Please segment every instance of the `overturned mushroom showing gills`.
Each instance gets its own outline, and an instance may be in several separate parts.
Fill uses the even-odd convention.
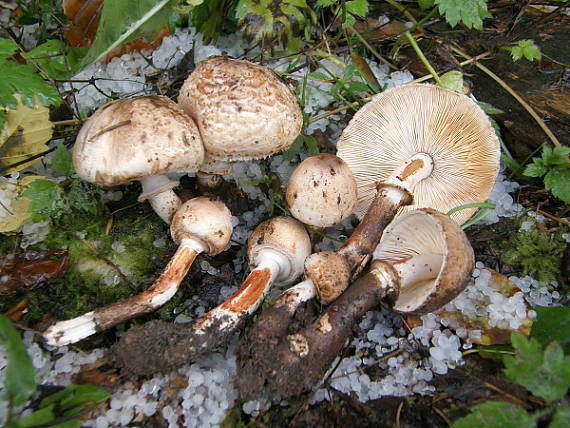
[[[193,361],[205,353],[225,344],[241,325],[258,307],[272,284],[281,285],[289,285],[302,274],[304,259],[309,255],[311,250],[309,237],[301,224],[292,218],[276,217],[260,224],[254,231],[249,239],[247,249],[249,262],[253,269],[237,291],[227,300],[193,322],[190,328],[157,321],[131,328],[113,348],[113,353],[115,364],[131,374],[142,375],[151,372],[168,371]]]
[[[420,314],[432,311],[442,306],[461,292],[467,283],[474,265],[473,251],[465,235],[456,223],[447,216],[431,209],[424,209],[409,212],[396,219],[386,230],[374,254],[376,258],[369,271],[347,289],[310,327],[293,334],[287,334],[295,309],[290,303],[291,295],[283,294],[276,305],[261,315],[252,329],[249,337],[240,347],[238,361],[238,386],[243,400],[253,399],[262,395],[294,396],[309,390],[321,379],[350,334],[353,327],[367,311],[375,307],[384,299],[390,300],[394,309],[402,313]],[[303,287],[293,288],[295,302],[305,300]]]
[[[231,214],[225,205],[221,202],[202,197],[198,197],[190,200],[180,206],[172,219],[171,228],[171,235],[179,247],[162,274],[149,289],[128,299],[95,310],[73,319],[56,323],[47,329],[43,336],[48,344],[54,346],[62,346],[79,341],[100,331],[106,330],[121,322],[153,311],[160,307],[173,297],[197,255],[204,252],[211,256],[222,252],[230,241],[232,231]]]
[[[73,150],[73,165],[80,178],[90,182],[108,186],[114,186],[138,179],[142,185],[142,193],[139,197],[139,201],[148,200],[155,211],[167,224],[181,202],[172,189],[179,183],[169,179],[165,173],[177,173],[196,172],[204,160],[204,150],[198,128],[195,124],[176,103],[163,96],[146,96],[109,102],[102,106],[85,122],[78,135]]]
[[[381,93],[357,112],[342,134],[338,144],[338,156],[345,160],[356,178],[358,189],[358,200],[355,214],[362,220],[347,241],[337,252],[347,263],[352,279],[356,278],[368,261],[385,227],[397,213],[428,206],[445,213],[458,206],[485,201],[491,192],[499,167],[500,143],[487,117],[474,101],[464,95],[435,86],[412,84],[403,86]],[[325,253],[312,254],[305,264],[309,277],[318,277],[333,269]],[[472,216],[475,209],[456,211],[451,217],[461,225]],[[315,283],[320,289],[328,285]]]
[[[208,160],[201,168],[199,180],[207,186],[209,174],[225,174],[231,167],[229,163],[244,160],[263,158],[288,148],[300,133],[303,121],[301,110],[291,89],[271,70],[244,60],[236,60],[216,55],[200,62],[184,83],[180,91],[178,102],[185,112],[193,118],[199,128],[206,151]]]

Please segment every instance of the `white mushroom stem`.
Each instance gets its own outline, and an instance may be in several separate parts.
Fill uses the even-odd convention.
[[[139,294],[127,299],[95,310],[75,318],[53,324],[45,332],[43,336],[47,344],[54,346],[62,346],[77,342],[100,331],[108,329],[121,322],[153,311],[160,307],[173,297],[186,274],[198,254],[207,250],[200,240],[189,238],[184,238],[163,272],[150,288]]]
[[[192,327],[197,334],[203,334],[214,335],[223,331],[224,335],[229,334],[235,330],[240,324],[244,320],[258,308],[275,279],[290,271],[290,262],[279,253],[270,249],[263,249],[257,256],[258,263],[256,268],[252,270],[240,287],[229,299],[200,317],[194,322]]]
[[[180,182],[171,180],[165,175],[157,175],[140,178],[139,180],[142,186],[142,192],[138,199],[139,203],[148,200],[154,210],[166,223],[170,224],[171,219],[174,214],[181,205],[181,200],[172,189],[178,186]]]

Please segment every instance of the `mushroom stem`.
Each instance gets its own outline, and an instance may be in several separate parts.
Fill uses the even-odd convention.
[[[181,205],[181,200],[172,189],[180,184],[179,182],[171,180],[165,175],[151,176],[139,178],[142,186],[142,192],[138,199],[141,202],[148,199],[153,209],[166,223],[170,224],[171,219],[174,214]]]
[[[292,306],[287,297],[299,302],[309,296],[310,292],[305,291],[303,297],[282,295],[279,299],[281,305],[273,305],[264,312],[252,330],[251,334],[240,350],[238,385],[242,399],[246,400],[258,397],[260,393],[276,393],[285,397],[300,394],[320,380],[334,358],[345,342],[356,322],[369,310],[378,304],[387,295],[397,294],[398,286],[398,277],[396,272],[388,263],[382,263],[378,267],[358,280],[327,308],[325,313],[309,327],[297,333],[285,336],[292,319]],[[301,290],[308,290],[305,283],[292,288],[288,292],[303,284]]]
[[[196,240],[189,238],[181,239],[179,247],[161,275],[150,288],[139,294],[122,301],[97,309],[75,318],[56,323],[49,327],[43,335],[47,344],[54,346],[62,346],[77,342],[100,331],[104,331],[124,321],[156,310],[173,297],[197,255],[205,250],[203,244]]]

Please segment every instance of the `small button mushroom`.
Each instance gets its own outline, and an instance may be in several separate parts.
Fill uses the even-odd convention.
[[[205,188],[211,180],[207,178],[207,174],[224,174],[228,169],[228,163],[244,160],[263,158],[288,148],[300,133],[303,121],[301,110],[291,89],[271,70],[244,60],[236,60],[216,55],[200,62],[184,83],[180,91],[178,103],[194,120],[199,128],[207,154],[208,161],[202,168],[198,178]]]
[[[337,252],[346,259],[353,279],[357,277],[369,260],[385,227],[396,214],[411,209],[430,207],[446,212],[453,208],[470,203],[484,202],[489,196],[499,169],[500,143],[486,115],[473,100],[463,95],[436,86],[413,84],[402,86],[379,94],[355,114],[338,142],[338,156],[345,160],[354,174],[358,188],[358,200],[355,213],[362,220],[347,241]],[[452,218],[460,224],[464,223],[477,209],[465,209],[452,214]],[[325,263],[313,263],[317,268],[328,269]],[[323,256],[315,253],[307,262]],[[316,271],[311,276],[319,276]]]
[[[307,299],[306,287],[301,284],[290,289],[279,298],[260,316],[251,330],[250,337],[240,347],[238,361],[239,375],[237,379],[242,399],[247,400],[263,394],[278,394],[283,397],[297,395],[308,390],[321,379],[350,334],[354,326],[365,313],[386,299],[394,301],[393,308],[399,312],[420,314],[432,311],[444,305],[461,292],[468,283],[474,264],[473,251],[464,233],[454,221],[445,215],[430,209],[409,212],[395,219],[386,230],[374,254],[375,258],[368,273],[351,285],[311,326],[293,334],[287,334],[296,308],[287,301],[292,297],[289,293],[296,292],[294,299],[298,303]]]
[[[352,214],[357,200],[357,188],[355,179],[347,164],[340,158],[331,154],[321,154],[307,158],[297,166],[289,179],[286,191],[286,200],[292,215],[301,222],[315,227],[322,228],[331,226],[341,222]]]
[[[109,102],[102,106],[85,122],[78,135],[73,150],[73,165],[79,177],[87,181],[107,186],[114,186],[138,179],[142,185],[142,193],[139,197],[139,201],[148,200],[156,213],[168,223],[181,202],[172,189],[177,186],[179,182],[168,179],[165,173],[184,173],[197,171],[204,159],[204,150],[198,128],[194,123],[176,103],[163,96],[146,96]]]
[[[172,218],[171,229],[171,235],[179,247],[169,262],[164,271],[151,287],[139,294],[127,299],[87,313],[73,319],[55,323],[47,329],[43,336],[48,344],[54,346],[62,346],[79,341],[97,332],[106,330],[123,321],[154,311],[173,297],[197,255],[205,251],[210,257],[223,251],[230,241],[232,232],[231,213],[222,202],[211,200],[205,197],[199,197],[190,200],[181,205]]]
[[[224,344],[259,306],[272,284],[281,285],[289,285],[302,274],[304,261],[311,249],[309,237],[302,225],[292,218],[277,217],[259,224],[250,237],[247,248],[249,262],[253,269],[237,291],[227,300],[193,322],[191,327],[182,333],[173,331],[168,344],[169,352],[149,355],[148,349],[153,349],[153,343],[160,343],[168,326],[157,327],[156,323],[134,327],[124,334],[113,349],[114,359],[119,366],[126,367],[130,373],[141,375],[149,372],[168,371],[194,360]],[[134,354],[141,354],[141,359],[135,364],[130,364]],[[168,331],[178,329],[176,325],[169,325]],[[136,343],[141,352],[137,353],[133,348]]]

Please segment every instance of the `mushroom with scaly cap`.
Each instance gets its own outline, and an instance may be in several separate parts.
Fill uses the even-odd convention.
[[[123,321],[154,311],[173,297],[197,255],[204,252],[212,256],[217,254],[224,250],[230,240],[232,232],[231,213],[223,203],[204,197],[199,197],[190,200],[181,205],[172,218],[171,227],[171,234],[173,239],[179,246],[161,276],[145,291],[128,299],[95,310],[70,320],[58,322],[49,327],[43,334],[44,338],[49,345],[62,346],[79,341],[100,331],[106,330]]]
[[[179,183],[169,179],[165,173],[184,173],[197,171],[204,159],[204,150],[198,128],[176,103],[163,96],[146,96],[113,101],[101,106],[82,126],[75,143],[72,156],[74,167],[79,177],[87,181],[107,186],[113,186],[136,180],[141,181],[143,193],[139,197],[139,201],[148,200],[156,213],[168,223],[181,202],[172,189]]]

